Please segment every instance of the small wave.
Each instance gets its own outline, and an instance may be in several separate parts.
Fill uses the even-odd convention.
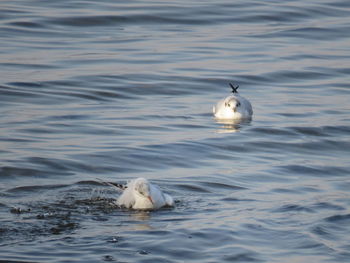
[[[316,212],[312,209],[308,207],[303,206],[295,204],[286,204],[281,207],[274,210],[274,212],[283,212],[281,213],[288,212],[304,212],[312,213]]]
[[[7,192],[11,193],[22,192],[20,193],[27,192],[36,192],[42,190],[58,189],[62,188],[67,187],[67,185],[61,184],[58,184],[54,185],[40,185],[24,186],[20,186],[13,188],[7,190]]]
[[[347,167],[343,167],[329,166],[326,167],[322,166],[312,166],[300,165],[296,165],[292,164],[294,165],[278,166],[279,170],[283,171],[287,171],[287,172],[292,174],[307,175],[326,177],[339,176],[344,176],[348,175],[349,171]]]
[[[342,214],[340,215],[335,215],[325,218],[325,221],[337,223],[337,222],[341,222],[344,223],[349,221],[350,223],[350,214]]]
[[[134,15],[122,16],[118,15],[98,16],[77,16],[65,17],[50,19],[48,19],[44,22],[51,24],[67,26],[81,27],[102,26],[134,24],[189,24],[193,25],[198,24],[202,24],[200,25],[211,23],[206,20],[186,17],[173,16],[175,17],[168,16],[164,16],[150,15],[138,14],[140,15]]]

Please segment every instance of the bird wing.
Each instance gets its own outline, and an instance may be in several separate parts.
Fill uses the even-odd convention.
[[[166,205],[166,201],[163,193],[157,185],[151,184],[150,185],[151,196],[155,207],[155,209],[157,209]]]
[[[119,206],[123,206],[127,208],[132,208],[135,203],[135,200],[134,196],[132,192],[132,188],[126,188],[119,198],[118,197],[117,203]]]
[[[173,200],[171,196],[167,194],[162,192],[160,188],[156,185],[151,184],[151,195],[156,209],[167,205],[169,206],[173,206]]]

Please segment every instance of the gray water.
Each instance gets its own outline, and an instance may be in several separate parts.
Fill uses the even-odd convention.
[[[107,0],[55,1],[1,1],[0,9],[0,262],[298,262],[350,262],[350,256],[350,76],[350,2],[338,0],[284,1],[117,1]],[[101,181],[123,183],[135,177],[147,177],[176,199],[176,207],[152,212],[130,211],[116,207],[115,201],[121,192]],[[219,123],[212,117],[212,105],[230,93],[229,81],[240,86],[239,92],[251,101],[254,111],[253,121],[242,123]]]

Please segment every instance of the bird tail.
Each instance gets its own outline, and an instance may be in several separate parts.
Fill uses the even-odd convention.
[[[127,185],[119,184],[120,183],[107,182],[109,185],[114,186],[122,190],[125,190],[127,187]]]

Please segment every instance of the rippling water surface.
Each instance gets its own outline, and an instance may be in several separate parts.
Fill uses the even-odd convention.
[[[255,262],[349,262],[350,258],[350,102],[350,1],[325,0],[299,1],[111,1],[68,1],[19,1],[0,2],[0,261],[13,262]],[[176,199],[176,208],[150,212],[126,211],[113,204],[120,192],[100,181],[123,182],[136,177],[147,177]],[[212,105],[230,92],[229,81],[240,85],[240,92],[252,102],[254,113],[252,122],[235,124],[216,122],[212,116]]]

